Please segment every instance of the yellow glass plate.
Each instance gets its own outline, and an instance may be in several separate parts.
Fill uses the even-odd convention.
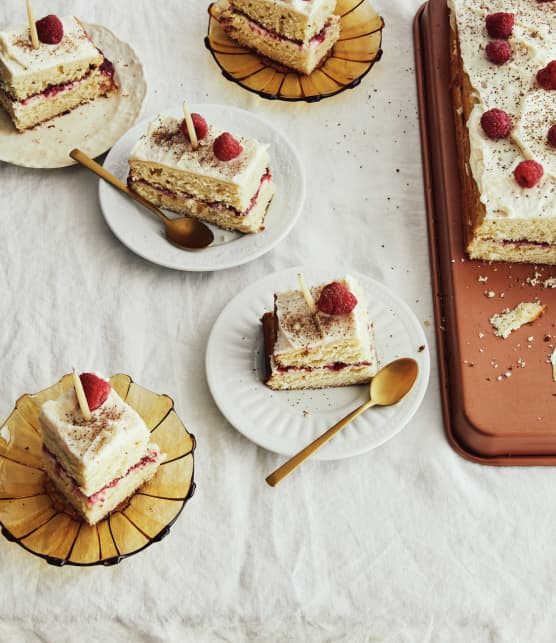
[[[348,89],[356,87],[382,56],[382,30],[385,22],[374,10],[367,0],[338,0],[335,12],[341,19],[340,37],[323,65],[307,76],[284,67],[246,48],[229,38],[212,13],[213,3],[209,7],[209,25],[205,43],[227,79],[264,98],[288,101],[300,101],[315,102]]]
[[[67,374],[56,384],[34,395],[27,394],[19,398],[12,413],[0,428],[0,523],[4,537],[54,565],[113,565],[165,537],[195,490],[194,475],[195,437],[187,431],[175,412],[173,400],[166,395],[154,393],[134,383],[128,375],[118,374],[110,378],[111,385],[121,397],[141,415],[151,432],[151,439],[166,456],[155,476],[106,518],[92,527],[82,520],[54,489],[42,468],[42,442],[38,418],[41,405],[46,401],[56,398],[73,385],[71,374]]]

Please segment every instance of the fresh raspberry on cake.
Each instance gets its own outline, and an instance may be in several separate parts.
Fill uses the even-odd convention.
[[[544,68],[538,71],[537,75],[537,79],[538,83],[543,89],[548,90],[556,90],[556,60],[553,60]]]
[[[486,46],[485,51],[487,59],[494,64],[501,65],[508,61],[512,55],[512,50],[509,44],[506,40],[492,40]]]
[[[222,161],[227,161],[232,160],[241,154],[243,149],[240,143],[229,132],[225,132],[216,138],[213,147],[215,156]]]
[[[197,138],[199,141],[206,137],[208,130],[208,126],[206,121],[203,116],[197,113],[192,113],[191,117]],[[181,126],[182,131],[186,139],[189,141],[190,139],[186,121],[183,119]]]
[[[548,141],[551,146],[556,148],[556,124],[552,125],[548,131],[548,133],[547,137]]]
[[[323,287],[317,305],[318,311],[332,315],[340,315],[349,313],[354,309],[357,304],[357,299],[353,293],[343,284],[339,282],[333,282]]]
[[[512,121],[510,115],[506,112],[496,108],[494,108],[484,113],[481,118],[481,125],[486,135],[492,139],[496,139],[505,138],[510,132],[512,128]]]
[[[521,187],[528,188],[534,187],[541,179],[544,173],[543,166],[535,160],[526,160],[519,163],[514,170],[514,176],[517,182]]]
[[[507,39],[511,36],[514,24],[514,13],[497,12],[486,16],[486,28],[488,33],[492,38],[503,39]]]
[[[92,373],[86,373],[81,373],[80,378],[90,410],[93,411],[97,409],[105,402],[109,395],[111,390],[111,386],[109,382]]]
[[[57,44],[62,41],[64,34],[63,24],[57,16],[50,14],[36,22],[37,35],[41,42],[47,44]]]

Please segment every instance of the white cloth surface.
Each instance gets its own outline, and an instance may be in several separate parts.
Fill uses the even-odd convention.
[[[7,417],[19,395],[47,387],[75,365],[78,369],[128,373],[143,386],[173,396],[179,415],[196,438],[196,493],[166,539],[112,568],[54,568],[4,539],[0,540],[0,641],[200,641],[485,642],[554,640],[555,511],[552,501],[555,468],[489,468],[469,463],[451,451],[443,433],[436,362],[411,25],[420,0],[375,0],[385,22],[382,60],[357,88],[316,104],[273,102],[262,99],[225,80],[204,45],[208,2],[193,0],[94,2],[78,0],[45,3],[35,0],[35,14],[75,14],[84,21],[106,25],[134,47],[144,63],[149,85],[145,116],[187,100],[235,105],[266,117],[296,143],[307,173],[307,200],[301,218],[286,240],[259,260],[228,271],[198,274],[166,270],[136,257],[113,237],[100,214],[97,179],[80,166],[51,171],[0,165],[2,233],[0,237],[0,348],[2,359],[0,417]],[[211,399],[204,372],[205,347],[211,326],[231,295],[269,272],[322,259],[349,265],[383,282],[409,304],[425,327],[431,347],[432,373],[426,400],[410,424],[392,440],[368,454],[337,462],[310,461],[274,490],[263,479],[285,459],[251,444],[226,422]],[[4,0],[0,4],[0,24],[25,21],[24,2]]]

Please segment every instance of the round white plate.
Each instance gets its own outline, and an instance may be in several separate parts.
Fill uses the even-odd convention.
[[[206,354],[206,368],[209,387],[216,403],[229,422],[242,434],[260,446],[283,455],[293,455],[369,398],[368,385],[298,391],[273,391],[264,384],[264,345],[261,320],[263,313],[272,309],[274,292],[297,288],[297,273],[302,272],[308,285],[329,282],[343,277],[347,272],[312,266],[294,268],[272,274],[251,285],[234,298],[223,310],[211,331]],[[390,407],[375,407],[362,414],[315,454],[314,459],[331,460],[354,456],[375,448],[395,435],[410,421],[423,399],[429,379],[430,359],[425,335],[415,315],[405,303],[381,284],[364,275],[348,271],[358,280],[367,297],[369,317],[374,326],[379,367],[399,357],[413,357],[419,364],[418,378],[410,393],[397,405]]]
[[[202,114],[207,121],[222,129],[269,144],[270,164],[276,191],[268,209],[264,222],[265,230],[255,234],[244,234],[226,231],[210,225],[215,237],[211,247],[198,251],[185,251],[173,246],[165,239],[163,226],[153,215],[125,195],[103,181],[100,181],[100,202],[105,219],[115,236],[132,251],[151,262],[173,269],[193,271],[209,271],[229,268],[249,262],[273,248],[291,230],[301,211],[305,196],[305,185],[303,169],[299,157],[288,140],[269,123],[247,111],[227,105],[203,104],[189,106],[190,111]],[[154,116],[138,124],[122,137],[106,157],[104,167],[123,181],[127,182],[129,154],[134,146]],[[179,107],[162,113],[182,118],[184,114]],[[177,217],[172,213],[167,211],[168,217]]]
[[[119,40],[110,30],[103,26],[86,24],[86,28],[96,46],[113,62],[116,71],[115,79],[121,91],[80,106],[66,114],[56,117],[21,134],[17,131],[5,111],[0,108],[0,160],[22,166],[36,168],[52,168],[65,167],[76,163],[68,154],[76,146],[93,158],[105,153],[136,121],[140,116],[147,88],[142,65],[133,49],[127,44]]]

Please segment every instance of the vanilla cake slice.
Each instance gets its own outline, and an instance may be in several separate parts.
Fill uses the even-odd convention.
[[[212,9],[212,13],[229,36],[241,44],[285,66],[304,74],[308,75],[326,59],[340,35],[340,17],[334,14],[336,0],[217,0]]]
[[[155,205],[174,212],[192,216],[225,229],[248,233],[256,233],[262,230],[266,212],[275,190],[271,172],[268,146],[253,139],[232,135],[208,124],[200,114],[193,114],[199,147],[194,147],[189,139],[184,121],[171,116],[158,115],[130,153],[128,183],[129,188]]]
[[[80,378],[86,377],[105,392],[101,403],[95,410],[90,402],[92,418],[86,420],[81,410],[73,387],[57,399],[48,401],[42,405],[39,419],[43,440],[43,463],[46,473],[63,496],[92,525],[102,519],[155,474],[163,458],[156,444],[150,443],[150,434],[144,422],[137,412],[121,399],[107,381],[92,374],[83,374]]]
[[[0,31],[0,104],[6,111],[18,130],[22,131],[69,111],[80,105],[118,90],[114,78],[114,68],[93,43],[80,21],[73,16],[60,18],[48,16],[54,23],[60,41],[55,44],[40,42],[38,49],[33,48],[27,25],[8,28]]]
[[[272,389],[281,390],[333,387],[369,382],[377,370],[377,361],[372,327],[369,321],[364,293],[353,277],[348,276],[332,283],[314,286],[309,290],[318,308],[314,315],[301,289],[275,293],[274,298],[274,311],[265,313],[262,318],[267,366],[266,384]]]

